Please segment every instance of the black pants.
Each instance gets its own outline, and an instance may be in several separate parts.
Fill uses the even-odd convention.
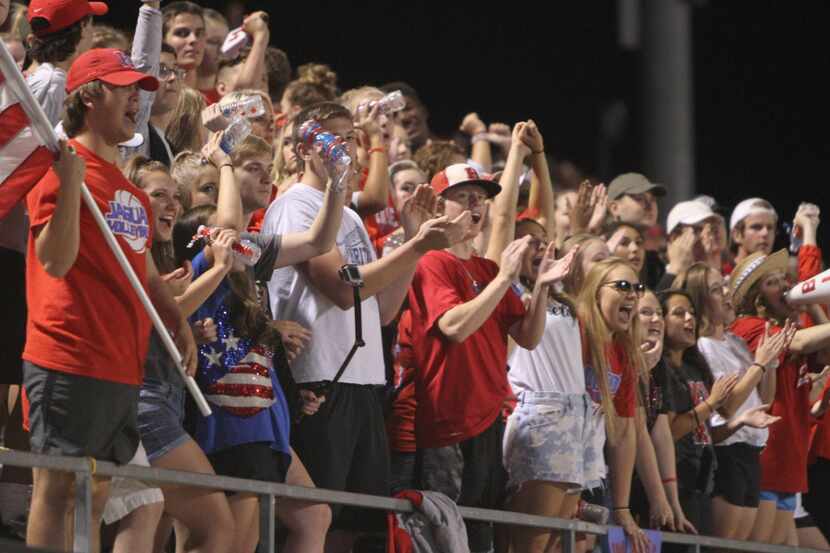
[[[826,538],[830,539],[830,504],[828,504],[828,492],[830,492],[830,460],[823,458],[818,458],[816,462],[808,467],[808,481],[809,491],[802,498],[805,509],[809,512],[817,526]]]

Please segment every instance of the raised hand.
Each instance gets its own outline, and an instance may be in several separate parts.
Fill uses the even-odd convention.
[[[758,348],[756,350],[754,361],[767,369],[772,368],[774,362],[786,351],[795,335],[797,327],[793,322],[788,320],[783,328],[776,334],[771,334],[771,326],[769,322],[766,323],[764,334],[761,337]]]
[[[488,140],[492,143],[497,145],[502,148],[505,153],[509,151],[512,141],[512,136],[510,126],[504,123],[496,122],[498,123],[491,123],[488,128]]]
[[[594,187],[591,193],[591,205],[593,206],[588,224],[588,230],[593,233],[599,233],[605,223],[607,212],[608,199],[606,186],[602,183]]]
[[[246,16],[243,21],[242,27],[245,32],[256,38],[257,37],[270,34],[269,26],[268,24],[269,18],[267,13],[263,11],[257,11]]]
[[[445,249],[465,240],[469,239],[470,231],[472,227],[472,219],[470,211],[466,211],[451,221],[447,216],[438,217],[425,221],[420,227],[417,234],[413,239],[416,243],[416,249],[422,253],[432,250]]]
[[[220,144],[224,131],[219,131],[211,134],[206,144],[202,147],[201,154],[203,159],[211,164],[218,169],[222,167],[222,165],[231,164],[230,156],[221,149]]]
[[[542,135],[535,122],[531,119],[525,125],[522,133],[519,138],[533,153],[544,152],[544,141]]]
[[[357,107],[354,116],[354,126],[362,131],[369,137],[378,136],[382,136],[381,118],[380,108],[378,102],[371,106],[368,102],[364,102]]]
[[[162,280],[167,283],[173,296],[177,297],[183,295],[192,281],[193,272],[191,262],[186,260],[184,265],[171,272],[161,276]]]
[[[464,117],[459,128],[460,131],[472,137],[477,134],[487,132],[487,127],[480,118],[478,114],[474,112],[470,112]]]
[[[515,150],[519,155],[522,160],[529,155],[532,149],[523,139],[527,134],[526,130],[527,124],[526,122],[519,122],[514,125],[511,136],[511,148]]]
[[[694,262],[694,246],[697,239],[693,227],[689,226],[682,229],[681,235],[674,239],[667,247],[668,266],[675,275],[679,274],[689,268]]]
[[[649,370],[653,369],[662,357],[663,347],[663,340],[662,337],[654,341],[648,340],[644,341],[641,345],[641,349],[646,367]]]
[[[201,113],[202,124],[211,132],[218,132],[224,130],[228,126],[230,122],[223,114],[221,104],[217,102],[203,109]]]
[[[530,244],[531,235],[525,235],[525,236],[510,243],[504,250],[501,256],[499,271],[500,275],[506,278],[511,282],[515,281],[518,277],[519,272],[521,268],[522,260]]]
[[[437,202],[437,198],[433,190],[429,184],[420,184],[416,189],[413,195],[405,201],[400,214],[402,226],[407,240],[416,235],[423,223],[435,217]]]
[[[570,221],[572,234],[588,231],[592,219],[597,198],[593,191],[594,187],[589,180],[583,180],[580,184],[577,191],[577,198],[570,210]]]
[[[579,249],[579,246],[572,248],[568,254],[558,260],[555,257],[555,243],[550,243],[547,248],[539,266],[537,280],[541,284],[549,285],[563,280],[569,273],[573,265],[574,258]]]
[[[767,427],[781,420],[781,416],[773,416],[768,413],[771,404],[767,404],[754,407],[736,416],[734,422],[739,425],[762,429]]]

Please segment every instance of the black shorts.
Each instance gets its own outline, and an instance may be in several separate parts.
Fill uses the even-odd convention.
[[[27,315],[25,281],[25,258],[23,254],[16,251],[0,247],[0,300],[4,315],[0,319],[0,384],[22,384],[22,366],[23,362],[21,357],[25,343],[25,335]]]
[[[212,453],[207,456],[217,475],[278,483],[284,483],[291,460],[291,456],[273,449],[267,442],[254,442],[234,446]],[[236,492],[226,492],[226,495],[234,495]]]
[[[503,455],[502,446],[505,426],[501,418],[497,418],[484,432],[457,444],[438,448],[419,449],[416,456],[415,476],[420,489],[441,492],[462,506],[496,509],[503,507],[507,477],[502,461]],[[466,521],[470,551],[487,551],[492,549],[493,531],[489,522]]]
[[[292,430],[291,436],[294,449],[308,471],[315,485],[321,488],[384,496],[390,496],[390,459],[380,396],[381,388],[374,386],[338,383],[334,384],[316,415],[304,417]],[[386,514],[381,511],[331,505],[333,517],[332,528],[362,532],[384,531]]]
[[[724,446],[716,446],[717,466],[714,485],[713,496],[719,496],[732,505],[743,507],[757,508],[759,504],[761,470],[760,463],[760,453],[762,448],[743,443],[735,443]]]
[[[130,463],[140,442],[137,424],[137,405],[140,387],[46,369],[25,361],[24,366],[24,385],[30,405],[29,413],[31,452],[71,456],[85,456],[122,464]]]

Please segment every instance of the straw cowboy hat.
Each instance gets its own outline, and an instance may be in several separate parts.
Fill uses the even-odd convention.
[[[733,300],[733,305],[738,306],[743,302],[744,298],[753,285],[765,276],[776,271],[787,272],[789,256],[786,249],[781,249],[767,256],[760,252],[753,253],[737,264],[730,277],[730,290]]]

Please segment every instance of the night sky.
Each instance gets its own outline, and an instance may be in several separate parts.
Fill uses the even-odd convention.
[[[541,12],[541,4],[506,2],[503,10],[480,11],[483,3],[430,2],[426,3],[266,2],[241,2],[251,11],[264,8],[272,17],[272,43],[286,51],[294,67],[313,60],[328,63],[338,73],[341,89],[404,79],[415,87],[431,111],[430,124],[437,133],[452,133],[465,113],[476,110],[486,122],[535,118],[545,137],[547,150],[556,157],[573,160],[587,172],[607,181],[619,172],[641,169],[641,52],[621,50],[617,41],[616,1],[551,2]],[[830,8],[822,2],[752,2],[748,0],[693,1],[694,105],[697,192],[714,194],[722,204],[730,207],[747,196],[762,195],[773,202],[785,219],[791,219],[800,200],[809,199],[830,208],[825,165],[830,156],[830,145],[824,129],[830,92],[822,76],[829,69],[826,23]],[[612,150],[608,163],[601,163],[599,144],[601,113],[615,102],[623,102],[629,115],[622,141]],[[104,19],[121,27],[134,25],[135,12],[124,9],[133,3],[111,1],[112,13]],[[228,2],[206,1],[200,3],[224,10]],[[821,235],[830,239],[827,223]]]

